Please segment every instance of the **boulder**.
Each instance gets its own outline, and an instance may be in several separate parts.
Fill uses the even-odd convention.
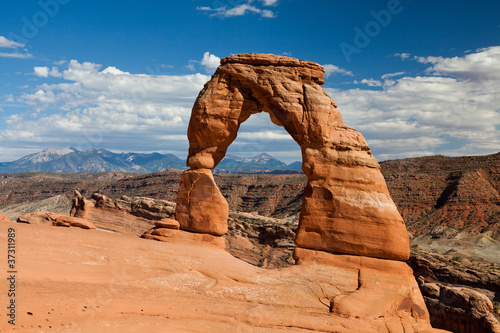
[[[172,229],[177,230],[181,227],[180,226],[179,222],[174,219],[169,218],[165,218],[154,222],[155,226],[155,227],[160,228]]]

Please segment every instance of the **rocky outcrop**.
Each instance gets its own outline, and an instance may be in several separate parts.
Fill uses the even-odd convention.
[[[432,283],[422,283],[421,288],[423,294],[428,308],[431,313],[431,324],[435,327],[450,330],[456,333],[478,332],[493,333],[500,333],[500,323],[495,317],[493,313],[494,308],[492,302],[483,294],[469,288],[444,286],[440,284]]]
[[[111,231],[123,233],[131,233],[139,236],[153,227],[155,222],[160,222],[171,217],[175,209],[175,203],[163,200],[140,197],[134,197],[122,196],[121,199],[114,200],[100,193],[93,193],[90,199],[82,198],[85,203],[84,209],[88,220],[94,224],[99,228]],[[78,211],[78,207],[75,207],[75,202],[79,202],[74,200],[71,212]],[[173,223],[170,224],[173,229]]]
[[[85,219],[88,218],[88,205],[85,198],[84,198],[78,190],[74,190],[72,201],[72,207],[70,212],[70,216],[75,217],[81,218]]]
[[[456,257],[452,259],[436,254],[420,252],[413,253],[408,265],[413,269],[430,314],[431,324],[435,327],[449,330],[457,333],[480,332],[500,332],[500,324],[494,314],[499,314],[500,309],[494,307],[491,301],[496,299],[500,289],[500,274],[494,264],[471,262]]]
[[[315,63],[280,56],[256,54],[242,54],[225,58],[211,79],[200,93],[193,108],[188,130],[188,137],[190,144],[187,166],[191,168],[185,175],[198,170],[213,169],[223,158],[228,147],[236,137],[240,125],[254,113],[267,112],[275,124],[284,127],[301,148],[303,160],[303,170],[308,179],[304,194],[299,226],[295,242],[299,247],[396,260],[407,260],[409,256],[409,240],[403,221],[389,194],[378,164],[361,134],[345,125],[335,103],[321,87],[324,82],[324,69]],[[179,191],[176,211],[191,211],[198,203],[191,202],[184,191]],[[181,220],[181,229],[199,231]],[[217,213],[210,217],[217,218]]]
[[[77,217],[73,217],[50,212],[37,212],[35,213],[30,213],[22,215],[18,218],[17,222],[22,223],[33,224],[37,225],[42,224],[49,224],[54,226],[71,227],[75,227],[83,229],[96,229],[96,227],[90,222],[85,219]]]

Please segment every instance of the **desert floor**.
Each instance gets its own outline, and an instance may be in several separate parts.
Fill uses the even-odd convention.
[[[176,244],[143,239],[136,236],[93,230],[13,223],[0,224],[1,253],[7,254],[7,237],[9,228],[15,228],[16,310],[15,326],[9,324],[8,309],[10,297],[6,297],[9,288],[7,258],[4,254],[1,290],[0,332],[307,332],[351,332],[354,327],[362,331],[378,331],[382,327],[391,327],[391,322],[384,318],[367,320],[360,318],[331,315],[318,298],[323,291],[318,281],[335,275],[340,276],[344,273],[335,267],[315,266],[295,266],[284,269],[266,270],[243,262],[223,250],[202,244]],[[345,279],[344,288],[351,288],[349,279]],[[398,321],[394,325],[402,328]]]

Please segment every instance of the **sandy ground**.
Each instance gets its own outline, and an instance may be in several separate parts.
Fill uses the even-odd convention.
[[[330,314],[327,307],[318,300],[315,279],[323,275],[342,274],[333,267],[293,267],[275,270],[266,270],[248,264],[233,257],[223,250],[205,246],[166,243],[143,239],[135,236],[92,230],[12,223],[2,223],[0,227],[0,241],[2,260],[0,332],[312,332],[388,331],[389,326],[410,328],[411,324],[379,318],[368,320],[360,318],[348,318]],[[9,289],[7,258],[7,236],[9,228],[15,228],[15,268],[16,272],[15,297],[6,297]],[[16,310],[15,326],[8,323],[8,306],[11,298],[15,298]]]

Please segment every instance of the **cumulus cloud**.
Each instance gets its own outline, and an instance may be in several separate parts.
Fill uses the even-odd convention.
[[[0,146],[5,147],[12,147],[14,137],[16,145],[39,146],[40,150],[50,146],[62,148],[72,146],[83,149],[94,147],[101,147],[126,151],[143,151],[146,146],[152,151],[174,152],[183,157],[187,151],[187,143],[186,132],[192,106],[197,95],[209,77],[202,74],[194,74],[181,76],[163,75],[131,74],[111,66],[103,69],[99,64],[71,60],[64,69],[43,67],[36,68],[35,72],[42,79],[59,76],[64,82],[56,84],[41,83],[33,92],[7,97],[9,101],[30,106],[32,111],[22,114],[11,115],[4,118],[6,129],[0,130]]]
[[[207,72],[213,72],[220,64],[220,58],[208,52],[205,52],[200,64],[206,68]]]
[[[255,14],[259,15],[264,18],[275,18],[276,14],[272,11],[268,9],[263,9],[256,6],[256,4],[251,4],[254,0],[247,0],[246,2],[233,7],[228,8],[227,6],[218,7],[214,8],[210,7],[202,6],[197,7],[197,10],[204,11],[208,13],[211,13],[210,16],[227,17],[236,17],[243,16],[249,14]],[[278,1],[276,0],[261,0],[264,6],[275,6]]]
[[[463,57],[444,58],[442,57],[416,57],[416,60],[425,64],[432,64],[432,67],[428,68],[429,71],[437,75],[447,75],[475,81],[481,80],[500,79],[500,46],[496,46],[478,50],[477,52],[468,54]]]
[[[37,76],[47,78],[49,75],[49,68],[47,67],[34,67],[34,74]]]
[[[325,72],[325,77],[327,78],[333,74],[340,74],[344,75],[353,76],[353,73],[350,71],[348,71],[332,64],[326,64],[324,65],[323,65]]]
[[[498,128],[500,127],[500,70],[500,46],[481,50],[461,57],[448,58],[440,57],[429,57],[414,59],[420,62],[433,65],[427,69],[428,76],[403,77],[392,80],[393,84],[383,86],[381,90],[349,89],[351,90],[326,89],[338,104],[345,123],[357,129],[365,136],[373,151],[379,159],[387,159],[437,154],[454,155],[470,155],[500,152],[500,137]],[[385,77],[395,77],[402,73]]]

